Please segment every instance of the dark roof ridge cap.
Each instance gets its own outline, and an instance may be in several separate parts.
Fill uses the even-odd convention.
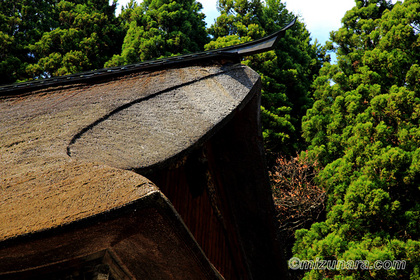
[[[78,83],[94,79],[119,76],[136,72],[154,69],[158,67],[161,69],[167,68],[185,63],[191,63],[205,60],[218,59],[234,59],[238,60],[240,57],[268,51],[274,49],[279,40],[283,37],[286,31],[296,23],[296,17],[289,23],[278,31],[262,38],[253,41],[218,49],[201,52],[170,57],[161,59],[145,61],[139,63],[100,69],[96,70],[78,73],[62,76],[17,83],[3,86],[0,86],[0,96],[4,96],[52,86],[63,85]]]

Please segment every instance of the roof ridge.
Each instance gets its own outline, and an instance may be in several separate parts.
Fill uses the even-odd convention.
[[[278,31],[262,38],[249,42],[213,50],[182,55],[132,64],[101,69],[78,73],[62,76],[17,83],[3,86],[0,86],[0,96],[5,95],[54,86],[71,84],[100,78],[113,77],[151,69],[162,66],[166,68],[184,63],[188,63],[214,59],[238,59],[244,56],[265,52],[274,49],[279,40],[283,37],[287,29],[288,29],[296,23],[296,17],[289,23]]]

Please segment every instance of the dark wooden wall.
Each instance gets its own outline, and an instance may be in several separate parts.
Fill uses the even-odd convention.
[[[148,177],[156,184],[172,203],[195,238],[211,262],[227,280],[247,279],[248,272],[244,266],[243,253],[239,246],[236,231],[232,226],[232,222],[229,213],[230,212],[226,204],[219,181],[215,183],[208,159],[208,150],[204,147],[192,153],[182,161],[168,169],[159,171]]]
[[[237,110],[232,119],[228,122],[206,142],[171,167],[157,171],[156,167],[147,177],[155,183],[170,200],[211,262],[226,279],[286,279],[287,270],[286,263],[275,240],[275,230],[274,209],[264,155],[259,113],[260,99],[258,93],[241,110]]]

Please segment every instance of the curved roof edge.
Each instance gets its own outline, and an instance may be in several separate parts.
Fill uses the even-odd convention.
[[[155,244],[167,244],[166,246],[152,247],[158,251],[163,251],[152,255],[144,248],[147,257],[136,261],[142,261],[144,266],[152,265],[156,271],[147,270],[146,272],[136,271],[136,277],[145,273],[149,278],[154,273],[155,277],[175,273],[180,280],[184,276],[188,278],[193,276],[197,279],[212,279],[217,280],[223,278],[210,262],[168,199],[159,190],[153,190],[144,196],[123,206],[60,226],[8,239],[0,243],[2,254],[6,254],[10,250],[11,254],[9,258],[4,258],[0,264],[0,278],[5,277],[9,279],[30,279],[31,274],[44,275],[57,270],[57,265],[61,269],[78,262],[84,262],[89,258],[104,251],[110,251],[112,255],[117,256],[116,262],[124,262],[123,270],[131,270],[139,264],[130,263],[121,252],[126,250],[126,254],[139,254],[138,248],[126,247],[125,243],[130,242],[134,244],[140,241],[147,246]],[[70,241],[60,247],[55,244],[55,236],[59,236],[60,241],[65,240]],[[32,255],[27,253],[27,250],[36,250],[38,254]],[[150,226],[142,227],[138,226],[139,221],[146,223]],[[21,251],[26,257],[21,260],[17,251]],[[102,236],[92,237],[96,232],[103,232]],[[135,226],[136,231],[131,233],[128,229]],[[168,259],[177,260],[177,262],[163,261]],[[168,237],[168,230],[172,233]],[[178,246],[181,242],[185,246]],[[19,262],[19,267],[14,266]],[[44,258],[39,258],[40,254]],[[183,270],[181,275],[179,270]]]

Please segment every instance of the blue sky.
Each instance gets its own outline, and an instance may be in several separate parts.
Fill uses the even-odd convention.
[[[285,0],[284,2],[288,10],[299,16],[304,23],[311,34],[312,39],[317,39],[320,44],[325,44],[325,41],[329,40],[329,33],[339,29],[341,25],[341,19],[347,10],[351,9],[355,4],[354,0]],[[207,28],[212,24],[219,14],[216,7],[217,5],[217,0],[197,0],[203,4],[203,12],[206,16]],[[130,0],[118,0],[119,5],[118,8],[125,5]],[[394,4],[397,0],[393,0]]]

